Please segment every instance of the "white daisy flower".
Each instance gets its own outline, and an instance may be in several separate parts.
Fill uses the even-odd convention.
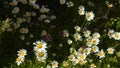
[[[36,56],[36,59],[39,61],[43,61],[47,58],[47,54],[45,49],[40,49],[42,50],[39,50],[35,52]]]
[[[69,34],[68,30],[64,30],[63,32],[63,36],[66,37],[70,36],[69,35]]]
[[[89,55],[91,52],[91,48],[85,48],[83,52],[87,55]]]
[[[78,64],[78,59],[74,59],[72,62],[73,66],[74,65]]]
[[[100,57],[100,59],[105,57],[105,54],[103,50],[100,51],[96,54]]]
[[[57,68],[59,63],[56,61],[52,61],[51,64],[52,64],[52,68]]]
[[[34,46],[34,51],[36,51],[40,49],[44,49],[48,47],[46,45],[48,44],[42,40],[41,41],[37,41],[34,43],[32,44],[36,46]]]
[[[20,0],[18,1],[24,4],[27,4],[29,2],[26,0]]]
[[[94,39],[93,37],[93,45],[98,45],[100,41],[99,39]]]
[[[86,17],[87,20],[90,21],[94,19],[94,14],[91,10],[91,12],[87,12],[85,13]]]
[[[91,31],[87,30],[84,32],[83,32],[85,37],[89,37],[91,33]]]
[[[78,49],[78,53],[82,53],[84,49],[81,47]]]
[[[82,6],[79,6],[79,10],[85,10],[84,6],[80,5]]]
[[[81,53],[77,55],[78,60],[81,61],[85,60],[87,55],[85,53]]]
[[[11,2],[10,1],[10,5],[15,6],[18,4],[18,1],[14,0]]]
[[[75,26],[74,29],[78,32],[79,32],[81,28],[79,26]]]
[[[92,46],[92,51],[95,52],[99,52],[99,47],[97,46]]]
[[[63,67],[67,67],[69,65],[67,61],[63,61]]]
[[[100,34],[96,32],[92,34],[93,38],[96,39],[100,38]]]
[[[83,65],[87,63],[87,61],[85,60],[83,60],[79,62],[81,63],[79,64]]]
[[[116,40],[120,40],[120,32],[116,32],[111,36]]]
[[[68,56],[68,57],[70,61],[74,61],[75,60],[75,56],[73,55],[72,55]]]
[[[47,8],[46,8],[43,4],[40,10],[41,13],[47,13],[51,10]]]
[[[27,55],[27,51],[25,49],[21,49],[19,50],[17,55],[21,57],[23,57]]]
[[[109,30],[108,33],[109,38],[111,39],[114,33],[114,30]]]
[[[80,15],[84,15],[85,13],[86,12],[82,10],[78,10],[78,14]]]
[[[113,48],[108,48],[107,50],[109,54],[113,54],[115,49]]]
[[[61,5],[65,4],[66,0],[59,0],[59,1]]]
[[[16,58],[15,64],[16,62],[18,66],[19,65],[24,61],[24,57],[20,57]]]
[[[69,45],[73,43],[71,39],[68,39],[67,43],[69,44]]]
[[[77,34],[74,34],[74,37],[75,41],[81,40],[81,35],[79,33],[75,33]]]
[[[12,11],[12,14],[16,14],[20,11],[19,7],[14,7]]]
[[[90,68],[96,68],[96,66],[93,62],[90,66]]]
[[[93,43],[93,40],[91,36],[90,36],[85,40],[87,41],[86,44],[88,47],[91,47]]]
[[[71,2],[67,2],[66,4],[68,8],[69,6],[69,8],[74,6],[74,3],[70,1]]]

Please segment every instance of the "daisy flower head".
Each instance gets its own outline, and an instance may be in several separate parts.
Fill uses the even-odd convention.
[[[75,60],[75,56],[73,55],[72,55],[68,56],[68,57],[70,61],[74,61]]]
[[[69,65],[67,61],[63,61],[63,67],[67,67]]]
[[[116,32],[111,36],[116,40],[120,40],[120,32]]]
[[[18,4],[18,1],[14,0],[11,2],[10,1],[10,5],[15,6]]]
[[[65,4],[66,0],[59,0],[59,1],[61,5]]]
[[[51,62],[52,66],[52,68],[57,68],[59,63],[58,62],[54,60],[54,61]]]
[[[79,33],[75,33],[74,36],[75,41],[81,40],[81,35]]]
[[[93,62],[90,66],[90,68],[96,68],[96,66]]]
[[[93,45],[98,45],[100,41],[99,39],[94,39],[93,37]]]
[[[99,52],[99,47],[97,46],[92,46],[92,51],[95,52]]]
[[[35,52],[36,56],[36,59],[39,61],[44,61],[47,57],[47,53],[45,49],[40,49],[42,50],[39,50]]]
[[[93,38],[96,39],[100,38],[100,34],[96,32],[92,34]]]
[[[79,26],[75,26],[74,29],[78,32],[79,32],[81,28]]]
[[[115,49],[113,48],[108,48],[107,50],[109,54],[113,54]]]
[[[114,30],[109,30],[108,33],[109,38],[111,39],[114,33]]]
[[[71,2],[66,2],[67,7],[69,8],[74,6],[74,3],[70,1]]]
[[[87,12],[85,13],[87,21],[90,21],[94,19],[94,14],[91,10],[91,12]]]
[[[78,59],[74,59],[72,62],[73,66],[74,65],[78,64]]]
[[[23,4],[27,4],[29,2],[26,0],[19,0],[19,2],[21,2]]]
[[[83,60],[79,62],[81,63],[79,64],[83,65],[87,63],[87,61],[85,60]]]
[[[81,61],[85,60],[87,55],[84,53],[80,53],[82,54],[78,54],[77,57],[79,61]]]
[[[20,10],[20,8],[18,7],[14,7],[12,11],[12,14],[17,14]]]
[[[73,43],[71,39],[68,39],[67,43],[69,44],[69,45]]]
[[[19,50],[17,55],[21,57],[23,57],[27,55],[27,51],[25,49],[21,49]]]
[[[44,49],[48,47],[46,45],[48,44],[42,40],[41,41],[37,41],[34,43],[32,44],[36,46],[34,46],[34,51],[36,51],[40,49]]]
[[[69,34],[68,30],[63,30],[63,35],[64,37],[68,37],[69,35]]]
[[[80,7],[79,5],[79,10],[83,10],[84,12],[85,9],[83,5],[81,5]]]
[[[87,55],[91,53],[91,48],[85,48],[83,52]]]
[[[91,33],[91,31],[87,30],[84,32],[83,32],[85,37],[89,37]]]
[[[100,57],[100,59],[105,57],[105,54],[103,50],[100,51],[96,54]]]
[[[24,57],[20,57],[16,58],[15,64],[16,62],[18,66],[19,65],[24,61]]]

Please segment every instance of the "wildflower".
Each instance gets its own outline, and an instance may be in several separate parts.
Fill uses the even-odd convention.
[[[44,22],[46,23],[50,23],[51,21],[49,19],[45,19]]]
[[[114,30],[109,30],[108,33],[109,38],[111,39],[114,33]]]
[[[120,40],[120,32],[116,32],[111,36],[116,40]]]
[[[82,6],[79,6],[79,10],[83,10],[84,11],[85,10],[84,6],[80,5]]]
[[[74,29],[78,32],[79,32],[81,28],[79,26],[75,26]]]
[[[87,63],[87,61],[85,60],[83,60],[79,62],[81,63],[79,64],[83,65]]]
[[[20,33],[28,33],[30,31],[26,28],[21,28],[20,31]]]
[[[61,5],[65,4],[66,0],[59,0],[59,1]]]
[[[17,55],[21,57],[23,57],[27,55],[27,51],[25,49],[21,49],[19,50]]]
[[[24,57],[18,57],[15,62],[15,64],[16,62],[18,66],[19,65],[24,61]]]
[[[114,48],[108,48],[107,50],[109,54],[113,54],[114,50]]]
[[[85,13],[86,12],[82,10],[78,10],[78,14],[80,15],[84,15]]]
[[[35,52],[36,51],[40,49],[44,49],[48,47],[46,45],[48,44],[42,40],[41,41],[37,41],[34,43],[32,44],[35,45],[34,48]]]
[[[47,54],[45,49],[40,49],[42,50],[38,50],[34,53],[36,54],[36,59],[39,61],[43,61],[47,58]]]
[[[100,34],[96,32],[92,34],[93,38],[96,39],[100,38]]]
[[[12,14],[16,14],[20,11],[19,7],[14,7],[12,11]]]
[[[78,53],[82,53],[84,49],[81,47],[78,49]]]
[[[55,17],[57,16],[53,15],[51,16],[51,20],[53,20],[57,18]]]
[[[41,13],[47,13],[51,10],[47,8],[46,8],[43,4],[40,10]]]
[[[24,40],[26,38],[24,37],[26,36],[22,35],[20,36],[19,36],[21,40]]]
[[[85,48],[83,52],[87,55],[90,54],[91,50],[91,48]]]
[[[69,8],[74,6],[73,2],[69,1],[71,2],[67,2],[66,4],[68,8],[69,6]]]
[[[17,21],[17,23],[22,23],[23,21],[20,17],[16,19]]]
[[[85,13],[86,17],[87,20],[90,21],[94,19],[94,15],[92,11],[91,12],[87,12]]]
[[[38,19],[41,21],[42,20],[46,18],[47,16],[45,14],[41,14],[43,15],[40,15]]]
[[[69,65],[67,61],[63,61],[63,67],[67,67]]]
[[[78,63],[78,59],[75,59],[72,61],[73,65],[79,64]]]
[[[52,61],[51,65],[52,63],[52,68],[54,68],[58,67],[58,64],[60,64],[56,61]]]
[[[86,54],[84,53],[82,54],[78,54],[77,57],[79,61],[82,61],[86,59]]]
[[[91,47],[93,43],[93,40],[91,36],[90,36],[85,40],[87,41],[86,45],[89,47]]]
[[[75,41],[80,40],[81,40],[81,35],[79,33],[75,33],[77,34],[74,34],[74,37]]]
[[[105,56],[105,54],[103,50],[99,51],[101,52],[97,52],[99,53],[97,54],[100,58],[104,58]]]
[[[69,32],[66,30],[63,31],[63,36],[66,37],[70,36],[69,35]]]
[[[75,56],[73,55],[72,55],[68,56],[68,57],[70,61],[74,61],[75,60]]]
[[[91,33],[88,29],[87,31],[83,32],[85,37],[89,37]]]
[[[69,44],[69,45],[73,43],[71,39],[68,39],[67,43]]]
[[[90,66],[90,68],[96,68],[96,66],[93,62]]]
[[[98,45],[100,41],[99,39],[93,39],[93,45]]]
[[[94,52],[99,52],[99,47],[97,46],[92,46],[93,53]]]

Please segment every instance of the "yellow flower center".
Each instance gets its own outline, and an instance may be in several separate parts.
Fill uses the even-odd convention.
[[[103,56],[103,53],[101,52],[97,55],[102,56]]]
[[[15,60],[19,62],[21,61],[21,58],[19,57]]]
[[[58,65],[55,63],[53,63],[52,66],[55,67]]]
[[[23,52],[22,50],[20,53],[20,56],[24,56],[25,54],[24,50]]]
[[[91,16],[91,14],[89,12],[87,15],[87,18],[90,18]]]
[[[38,55],[39,57],[43,57],[44,55],[44,53],[43,52],[39,52]]]
[[[119,38],[119,35],[117,34],[115,34],[115,38]]]
[[[111,53],[114,51],[110,49],[110,50],[107,51]]]
[[[42,48],[42,43],[40,43],[38,44],[37,45],[38,48]]]

